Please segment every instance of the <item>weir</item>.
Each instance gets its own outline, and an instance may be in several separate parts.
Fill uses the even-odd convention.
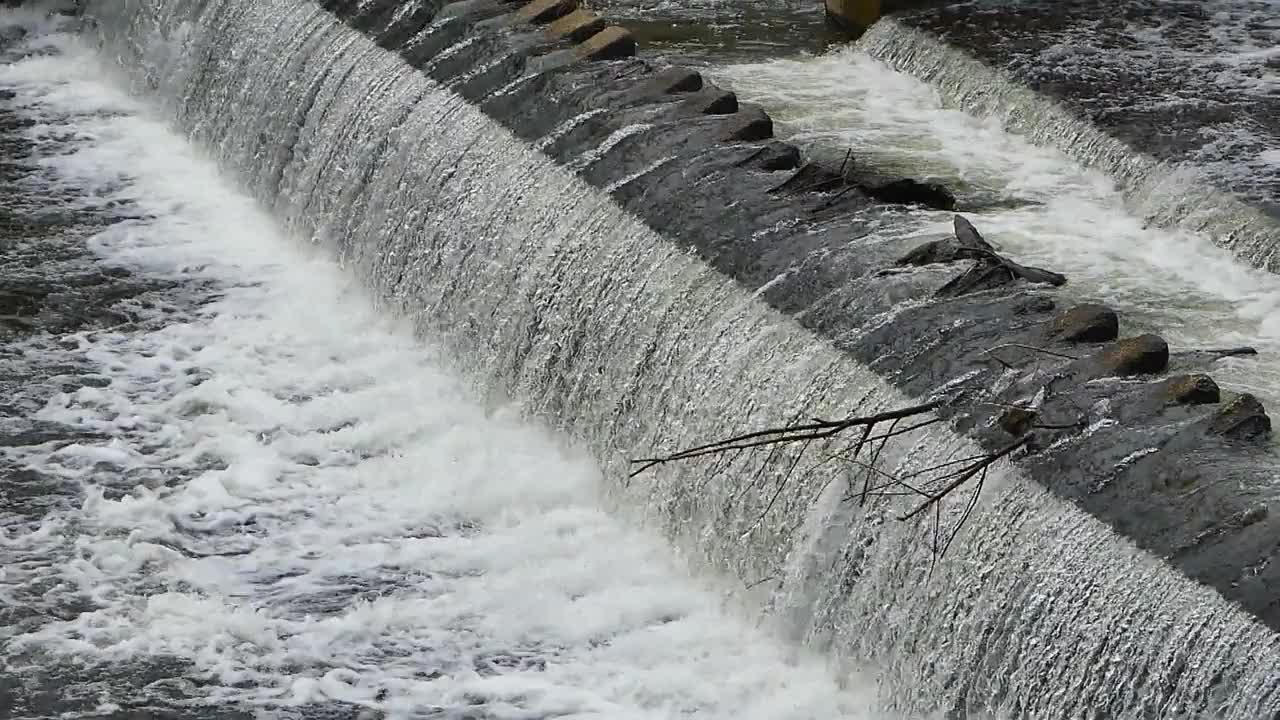
[[[964,3],[938,2],[902,9],[874,25],[858,43],[868,54],[933,85],[948,103],[973,114],[998,120],[1009,130],[1062,151],[1116,179],[1136,212],[1154,226],[1183,228],[1202,233],[1256,267],[1280,273],[1280,157],[1274,148],[1280,139],[1276,62],[1280,31],[1275,21],[1280,7],[1271,1],[1131,2],[1119,12],[1112,4],[1090,0],[1063,2],[984,0]]]
[[[800,162],[793,148],[773,140],[770,117],[687,71],[636,60],[628,33],[578,14],[572,3],[539,0],[523,8],[482,0],[450,4],[284,0],[90,0],[83,11],[106,49],[295,234],[329,248],[393,310],[450,346],[484,387],[526,401],[529,410],[587,442],[610,471],[612,503],[661,527],[713,568],[764,594],[767,615],[795,639],[875,674],[894,710],[952,717],[1257,718],[1280,712],[1277,529],[1264,436],[1271,423],[1251,396],[1203,399],[1202,361],[1192,361],[1195,377],[1165,378],[1168,353],[1152,341],[1067,343],[1050,335],[1072,298],[1049,285],[998,279],[951,294],[937,292],[966,273],[956,262],[897,263],[921,239],[899,220],[894,192],[921,192],[914,184],[849,186],[842,174]],[[1008,443],[1000,424],[1006,405],[1021,403],[1053,422],[986,487],[956,544],[934,565],[927,523],[896,522],[911,499],[883,497],[861,505],[846,498],[855,479],[847,469],[786,453],[678,466],[625,482],[625,459],[800,417],[866,413],[930,396],[946,397],[951,429],[902,436],[883,460],[902,471]],[[993,347],[1048,346],[1079,359],[1055,363],[1032,353],[993,363]],[[1129,366],[1135,347],[1156,365]],[[951,520],[964,511],[959,497],[944,509]]]

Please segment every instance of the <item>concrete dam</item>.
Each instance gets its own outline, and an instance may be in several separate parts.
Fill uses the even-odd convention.
[[[0,267],[5,372],[0,513],[0,718],[770,718],[1273,718],[1280,715],[1280,581],[1275,446],[1267,413],[1280,379],[1280,278],[1273,273],[1275,63],[1271,0],[1222,0],[1206,14],[1182,3],[1140,3],[1105,23],[1090,3],[934,3],[885,16],[852,44],[807,48],[790,34],[821,23],[822,4],[583,4],[574,0],[87,0],[0,9],[0,123],[6,204]],[[1179,82],[1189,71],[1214,73],[1195,98]],[[1137,58],[1152,61],[1151,81],[1119,72]],[[1212,29],[1205,49],[1186,38],[1193,22]]]

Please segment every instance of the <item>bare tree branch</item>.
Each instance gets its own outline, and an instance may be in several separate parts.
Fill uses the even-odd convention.
[[[779,443],[824,439],[853,427],[872,426],[877,424],[931,412],[941,405],[940,399],[926,403],[888,411],[865,417],[850,417],[839,421],[816,420],[809,423],[761,430],[690,448],[662,457],[634,459],[630,463],[642,466],[630,474],[632,478],[654,467],[675,461],[688,459],[740,449],[745,449]]]

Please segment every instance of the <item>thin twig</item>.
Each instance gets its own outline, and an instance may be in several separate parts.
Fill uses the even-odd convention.
[[[1000,450],[984,457],[959,473],[957,478],[940,491],[931,495],[929,499],[899,518],[901,520],[909,520],[940,501],[957,488],[961,486],[999,460],[1026,444],[1030,439],[1030,435],[1025,435]]]
[[[868,426],[922,414],[935,410],[941,405],[940,399],[925,403],[861,417],[852,417],[836,421],[822,421],[756,431],[682,450],[667,456],[636,459],[629,461],[642,466],[630,474],[634,477],[653,467],[671,462],[739,449],[746,449],[776,443],[784,443],[825,439],[853,427]]]

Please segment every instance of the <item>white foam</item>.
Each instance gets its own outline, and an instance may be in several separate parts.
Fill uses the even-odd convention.
[[[1280,330],[1280,277],[1249,267],[1202,235],[1176,230],[1149,228],[1127,209],[1112,182],[1053,149],[1038,146],[1002,129],[997,119],[976,117],[946,106],[933,88],[853,48],[821,56],[721,67],[716,72],[743,95],[766,106],[793,139],[830,148],[852,148],[853,156],[879,168],[933,178],[962,189],[962,197],[996,206],[967,213],[986,237],[1021,261],[1066,273],[1069,293],[1114,304],[1122,311],[1125,333],[1154,328],[1179,348],[1250,344],[1261,351],[1262,357],[1223,365],[1219,377],[1271,400],[1280,399]],[[918,212],[914,241],[949,232],[951,213]]]
[[[336,699],[382,709],[394,716],[460,705],[493,716],[800,718],[870,717],[868,692],[843,690],[827,667],[792,652],[722,608],[716,592],[693,581],[660,540],[625,527],[598,508],[598,470],[588,458],[504,407],[484,408],[408,328],[380,316],[339,267],[280,236],[272,222],[181,139],[103,75],[102,60],[64,34],[46,39],[61,52],[0,67],[0,84],[16,88],[30,112],[63,118],[86,139],[72,154],[44,159],[66,183],[100,190],[97,201],[128,198],[155,219],[115,225],[95,238],[93,248],[110,261],[218,288],[196,316],[149,332],[79,332],[73,352],[95,365],[111,385],[55,396],[39,417],[110,436],[104,443],[8,450],[29,466],[79,482],[85,502],[32,532],[0,536],[5,547],[74,547],[78,560],[0,577],[0,585],[60,577],[101,607],[18,638],[13,646],[102,661],[173,655],[216,678],[211,698],[290,705]],[[121,494],[125,469],[144,479]]]

